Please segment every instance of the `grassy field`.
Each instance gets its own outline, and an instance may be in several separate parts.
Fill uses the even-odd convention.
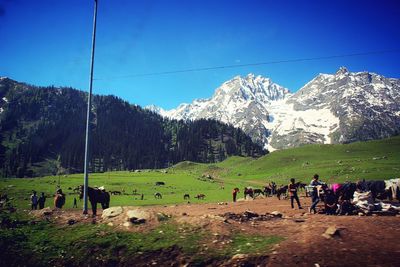
[[[92,265],[105,266],[124,265],[131,266],[138,262],[150,262],[154,257],[162,261],[164,255],[174,255],[176,249],[182,257],[189,258],[192,263],[207,264],[211,260],[215,261],[227,259],[239,252],[254,255],[268,251],[273,245],[282,241],[283,237],[252,234],[231,234],[231,243],[206,251],[206,244],[210,245],[210,231],[191,225],[181,225],[171,220],[162,223],[153,230],[141,233],[133,233],[117,230],[105,224],[78,224],[70,226],[34,219],[25,211],[30,209],[30,196],[33,190],[44,192],[48,198],[45,206],[53,207],[52,196],[59,185],[67,195],[65,209],[72,209],[73,198],[79,198],[71,189],[83,183],[83,174],[67,175],[26,179],[13,178],[0,179],[0,193],[9,195],[13,206],[17,208],[17,213],[0,212],[0,265],[9,266],[69,266]],[[183,199],[183,194],[190,194],[192,203],[231,201],[231,190],[235,187],[242,188],[249,185],[259,187],[271,181],[285,185],[291,177],[308,183],[313,173],[318,173],[323,181],[330,182],[362,179],[384,179],[400,177],[400,136],[384,140],[354,143],[346,145],[312,145],[274,152],[258,159],[233,157],[216,164],[204,164],[189,162],[182,162],[170,168],[162,170],[142,170],[138,172],[111,172],[90,174],[89,186],[103,186],[109,191],[125,191],[124,195],[111,196],[111,206],[121,206],[170,205],[188,201]],[[201,193],[206,195],[205,200],[199,200],[192,197]],[[18,223],[16,227],[7,227],[7,220]],[[163,199],[154,199],[154,192],[161,192]],[[165,182],[164,186],[155,186],[156,182]],[[80,210],[82,202],[77,202]],[[141,200],[141,193],[145,198]]]
[[[139,172],[111,172],[90,174],[90,186],[104,186],[109,191],[125,191],[124,195],[111,197],[111,206],[128,205],[136,206],[151,205],[163,205],[186,202],[183,198],[183,194],[190,194],[192,203],[201,202],[210,202],[229,201],[231,197],[231,190],[235,187],[242,188],[249,185],[260,187],[270,181],[274,181],[278,184],[286,184],[293,177],[300,181],[308,183],[313,173],[318,173],[323,181],[330,182],[342,182],[348,180],[354,181],[360,179],[388,179],[400,176],[400,136],[383,140],[337,145],[310,145],[298,148],[277,151],[257,159],[238,157],[232,157],[222,162],[215,164],[204,164],[189,162],[182,162],[168,169],[162,170],[143,170]],[[29,200],[32,190],[45,193],[48,197],[46,206],[52,206],[51,197],[59,185],[67,195],[66,208],[71,208],[74,197],[79,198],[71,189],[83,183],[83,174],[73,174],[75,175],[46,177],[27,179],[8,178],[0,180],[0,192],[13,198],[13,204],[19,208],[26,209],[30,207]],[[206,195],[205,200],[197,200],[192,197],[201,193]],[[164,197],[158,200],[153,197],[155,192],[160,192]],[[156,181],[163,181],[165,186],[155,186]],[[142,194],[144,195],[144,199],[140,200]],[[132,194],[135,189],[137,194]]]

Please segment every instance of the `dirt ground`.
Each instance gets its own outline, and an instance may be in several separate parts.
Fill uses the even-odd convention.
[[[300,197],[304,209],[291,209],[289,200],[279,200],[273,196],[265,199],[214,204],[193,204],[146,207],[140,208],[152,212],[161,212],[170,216],[179,222],[184,222],[200,226],[210,231],[213,235],[209,241],[211,246],[217,246],[224,236],[228,236],[238,232],[281,236],[286,239],[263,254],[256,257],[209,264],[216,266],[363,266],[400,266],[400,216],[330,216],[322,214],[308,214],[307,210],[310,204],[310,198]],[[249,221],[241,222],[221,216],[227,213],[242,214],[246,211],[251,211],[260,215],[276,211],[282,214],[282,218],[277,217],[264,221]],[[339,230],[339,235],[329,238],[324,237],[323,233],[332,226]],[[153,222],[129,229],[129,231],[142,231],[155,226]],[[69,212],[65,212],[59,219],[67,220],[75,216]],[[120,225],[124,222],[113,221],[116,226]],[[95,220],[102,222],[102,217],[98,216]],[[171,253],[171,257],[176,257],[175,253]],[[167,261],[173,263],[174,259]],[[180,266],[172,264],[170,266]]]

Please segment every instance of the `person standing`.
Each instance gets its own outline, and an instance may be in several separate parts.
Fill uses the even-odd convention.
[[[292,210],[294,207],[294,200],[296,200],[297,204],[299,209],[302,209],[298,196],[297,191],[297,185],[295,184],[295,180],[296,179],[292,178],[290,180],[291,183],[288,186],[289,195],[290,195],[291,204]]]
[[[54,206],[57,208],[61,209],[65,203],[65,193],[64,195],[61,189],[58,189],[55,196],[54,201]]]
[[[36,191],[33,191],[33,194],[31,196],[31,210],[37,210],[38,200],[38,198],[36,194]]]
[[[42,192],[41,195],[38,200],[39,208],[39,209],[43,209],[45,205],[46,198],[44,194],[44,192]]]
[[[309,210],[310,214],[313,210],[314,214],[318,211],[316,211],[316,207],[318,203],[320,200],[318,191],[318,187],[323,184],[319,181],[319,175],[317,174],[315,174],[310,184],[310,185],[312,188],[311,196],[312,200],[312,203]]]
[[[234,188],[232,193],[233,197],[233,202],[236,202],[237,194],[239,192],[239,188]]]

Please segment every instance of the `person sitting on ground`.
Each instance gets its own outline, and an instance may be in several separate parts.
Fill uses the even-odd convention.
[[[329,189],[325,191],[325,211],[327,215],[332,215],[336,214],[337,206],[337,200],[332,190]]]
[[[310,187],[312,187],[311,195],[312,201],[312,203],[309,210],[310,214],[313,210],[314,214],[317,213],[316,208],[317,205],[320,200],[318,189],[319,186],[323,184],[323,183],[319,181],[319,175],[317,174],[315,174],[310,184]]]
[[[290,180],[291,183],[288,186],[289,196],[290,194],[291,206],[293,210],[294,208],[294,200],[296,200],[297,204],[299,209],[302,209],[299,199],[298,195],[297,194],[297,185],[295,184],[295,180],[296,179],[292,178]]]
[[[352,215],[355,209],[355,208],[352,204],[350,200],[344,199],[343,199],[339,201],[339,208],[337,214],[338,215]]]
[[[46,198],[44,194],[44,192],[42,192],[41,195],[38,200],[39,208],[39,209],[43,209],[45,205]]]

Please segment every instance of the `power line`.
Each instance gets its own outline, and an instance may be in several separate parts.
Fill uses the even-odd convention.
[[[372,55],[392,53],[400,52],[400,49],[395,49],[391,50],[385,50],[364,52],[347,54],[314,57],[283,60],[272,61],[253,63],[241,64],[227,65],[195,68],[176,70],[149,73],[135,74],[125,75],[110,77],[100,78],[96,78],[93,80],[108,80],[123,79],[139,77],[154,76],[174,74],[193,72],[207,71],[212,70],[223,69],[238,68],[252,66],[269,65],[278,64],[289,63],[310,61],[330,59],[339,58],[351,57]]]

